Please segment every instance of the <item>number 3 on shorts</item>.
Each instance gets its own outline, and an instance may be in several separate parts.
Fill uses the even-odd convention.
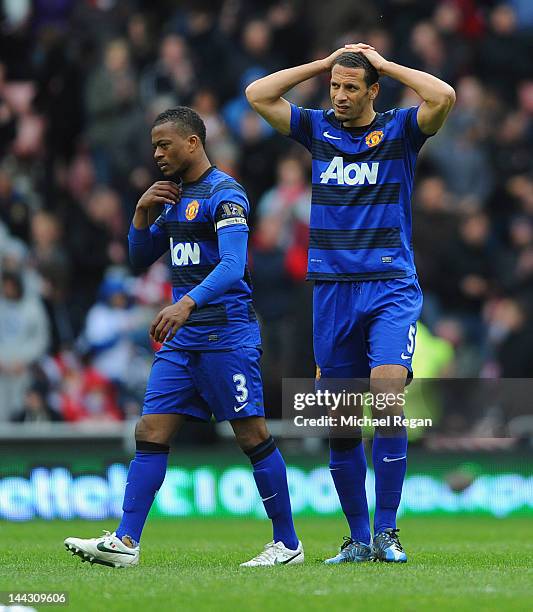
[[[246,377],[242,374],[233,374],[233,381],[236,385],[236,389],[237,393],[235,396],[235,398],[238,403],[242,403],[246,401],[248,397],[248,390],[246,386]]]

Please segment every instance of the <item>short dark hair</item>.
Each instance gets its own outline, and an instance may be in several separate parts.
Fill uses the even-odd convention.
[[[153,122],[152,128],[159,125],[169,122],[174,123],[180,132],[186,135],[197,135],[200,139],[204,148],[206,143],[206,128],[204,122],[198,113],[189,107],[179,106],[179,107],[168,109],[158,115]]]
[[[367,86],[369,87],[373,84],[378,82],[379,78],[379,74],[376,69],[366,57],[365,55],[360,52],[346,52],[339,55],[335,60],[333,65],[338,65],[350,68],[361,68],[365,70],[365,74],[364,79]]]

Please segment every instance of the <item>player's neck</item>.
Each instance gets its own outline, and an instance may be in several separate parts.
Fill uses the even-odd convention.
[[[198,162],[191,165],[181,176],[182,181],[185,183],[189,183],[197,181],[212,165],[205,154]]]
[[[349,128],[356,127],[361,127],[370,125],[374,120],[377,114],[371,106],[360,115],[354,119],[342,122],[343,127]]]

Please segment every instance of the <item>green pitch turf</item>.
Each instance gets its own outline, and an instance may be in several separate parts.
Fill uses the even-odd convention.
[[[305,546],[306,562],[303,566],[264,568],[239,568],[238,564],[256,554],[270,537],[269,524],[258,520],[212,519],[152,520],[146,526],[140,567],[128,569],[113,569],[81,562],[64,550],[62,541],[66,536],[93,537],[101,534],[103,528],[114,528],[113,523],[61,522],[0,523],[0,591],[14,590],[69,591],[70,606],[61,608],[49,606],[38,608],[84,611],[155,611],[186,610],[223,612],[258,611],[362,610],[427,611],[452,610],[501,611],[530,610],[533,599],[533,526],[530,518],[513,518],[502,520],[475,517],[457,518],[406,518],[401,521],[402,542],[409,556],[408,564],[353,564],[331,567],[322,565],[321,560],[335,552],[346,530],[342,519],[298,519],[297,528]]]

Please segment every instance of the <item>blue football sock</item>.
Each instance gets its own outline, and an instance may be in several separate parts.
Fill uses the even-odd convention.
[[[276,447],[274,440],[270,438],[249,451],[245,451],[253,465],[253,475],[267,514],[273,524],[273,538],[275,542],[281,541],[288,549],[295,550],[298,546],[298,538],[295,532],[292,516],[290,500],[287,481],[286,468],[282,455]]]
[[[341,450],[333,448],[330,449],[330,470],[340,502],[350,528],[350,535],[353,540],[370,544],[370,527],[365,485],[367,464],[363,444],[360,440],[356,447]],[[331,439],[330,444],[334,444],[335,440]]]
[[[376,431],[374,437],[372,451],[375,476],[376,507],[374,518],[374,533],[376,534],[388,528],[396,528],[396,516],[400,501],[403,483],[406,471],[407,461],[407,435],[405,427],[394,434],[382,435]]]
[[[169,447],[164,445],[143,442],[136,445],[144,449],[149,448],[145,445],[150,445],[153,450],[149,451],[143,450],[137,450],[135,457],[130,464],[127,479],[123,504],[123,514],[121,522],[116,531],[116,535],[120,540],[124,536],[129,536],[135,543],[139,543],[144,525],[155,496],[162,484],[166,473]]]

